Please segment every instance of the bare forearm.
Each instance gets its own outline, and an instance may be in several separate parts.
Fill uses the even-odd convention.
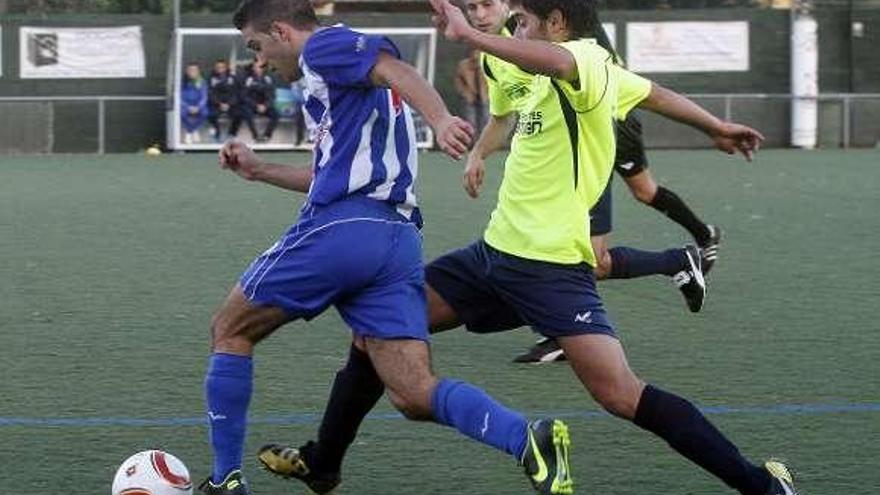
[[[510,129],[510,124],[512,120],[509,116],[500,117],[492,115],[483,130],[472,152],[482,159],[485,159],[496,151],[502,148],[506,144]]]
[[[416,70],[403,64],[398,64],[388,76],[384,83],[398,91],[403,99],[423,116],[431,127],[435,129],[438,123],[444,118],[450,115],[448,109],[437,91],[423,80]]]
[[[465,41],[475,48],[498,57],[514,64],[530,73],[546,75],[556,79],[572,81],[577,79],[577,66],[573,56],[568,50],[550,42],[534,40],[525,40],[488,34],[472,29],[467,32]]]
[[[711,136],[715,136],[722,125],[722,121],[694,102],[682,95],[654,83],[649,97],[640,103],[639,107],[659,114],[671,119],[693,127]]]
[[[313,177],[311,167],[300,167],[277,164],[264,163],[255,169],[251,180],[262,182],[284,189],[305,193],[309,191]]]

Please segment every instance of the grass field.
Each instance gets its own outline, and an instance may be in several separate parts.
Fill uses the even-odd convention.
[[[217,168],[212,155],[2,157],[0,165],[0,462],[4,495],[107,494],[114,470],[125,457],[139,450],[159,446],[183,458],[196,480],[206,476],[210,459],[201,401],[210,316],[240,272],[293,220],[301,198],[266,186],[245,183]],[[722,224],[726,236],[703,313],[689,314],[679,293],[663,277],[599,285],[635,369],[648,380],[694,399],[752,460],[780,455],[794,466],[803,495],[868,495],[880,488],[880,318],[880,222],[880,153],[873,151],[766,151],[754,165],[710,152],[653,152],[654,175],[690,202],[706,220]],[[533,334],[524,329],[489,337],[449,331],[435,339],[436,368],[440,373],[472,380],[504,401],[530,413],[566,416],[573,432],[577,493],[620,495],[732,493],[721,484],[675,455],[666,445],[626,423],[600,413],[564,364],[526,367],[510,364],[510,358],[533,342]],[[512,460],[435,425],[404,423],[383,399],[349,453],[342,495],[449,494],[494,495],[531,492]],[[334,312],[311,323],[289,325],[259,347],[246,469],[256,495],[305,492],[257,471],[251,454],[266,440],[302,441],[314,434],[332,376],[345,357],[348,333]],[[480,234],[494,200],[501,167],[493,165],[483,199],[469,201],[459,186],[459,167],[437,155],[423,155],[421,196],[426,215],[426,258],[468,243]],[[686,242],[685,232],[655,212],[637,204],[615,180],[615,243],[657,249]]]

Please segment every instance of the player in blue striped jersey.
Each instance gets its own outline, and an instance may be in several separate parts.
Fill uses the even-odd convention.
[[[465,154],[474,132],[467,123],[449,113],[439,95],[414,69],[400,61],[397,49],[387,38],[365,35],[342,25],[320,27],[309,0],[245,0],[233,20],[258,60],[289,81],[304,78],[308,120],[315,139],[314,163],[305,169],[263,163],[241,142],[226,143],[220,153],[220,163],[243,177],[309,193],[298,220],[276,243],[251,263],[212,321],[212,350],[205,388],[214,461],[212,474],[199,488],[207,495],[246,495],[250,493],[241,471],[247,411],[252,391],[253,371],[252,355],[255,345],[282,325],[298,319],[312,319],[333,305],[354,333],[350,359],[370,362],[394,405],[409,419],[434,421],[455,428],[467,436],[510,454],[525,467],[531,481],[541,493],[572,493],[567,457],[569,440],[566,427],[560,420],[528,423],[522,415],[499,404],[480,389],[460,381],[436,378],[431,371],[428,341],[427,306],[416,195],[417,157],[413,119],[405,102],[414,106],[434,129],[441,149],[457,159]]]

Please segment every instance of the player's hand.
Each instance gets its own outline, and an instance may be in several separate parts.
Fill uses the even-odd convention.
[[[468,159],[463,176],[463,186],[468,195],[473,198],[477,198],[484,180],[485,166],[484,159],[480,157],[477,153],[469,153]]]
[[[235,139],[226,142],[219,151],[219,163],[223,169],[228,169],[245,179],[251,181],[256,179],[258,170],[262,167],[263,163],[251,149],[244,143]]]
[[[467,152],[472,142],[474,132],[473,128],[469,123],[458,117],[447,114],[435,128],[437,143],[441,150],[455,160],[461,159]]]
[[[451,41],[461,41],[472,28],[466,18],[462,11],[448,0],[430,0],[436,14],[432,19],[437,29],[442,32],[447,39]]]
[[[731,155],[740,152],[748,161],[752,161],[754,155],[759,149],[761,144],[764,140],[764,136],[756,130],[744,125],[728,122],[724,122],[712,137],[717,148]]]

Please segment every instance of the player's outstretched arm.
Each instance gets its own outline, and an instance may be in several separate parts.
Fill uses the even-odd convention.
[[[676,121],[689,125],[706,133],[714,142],[717,148],[729,154],[734,154],[738,151],[743,154],[748,161],[752,160],[755,152],[757,152],[764,137],[760,132],[747,126],[735,123],[722,121],[694,102],[682,95],[657,84],[653,83],[650,95],[637,106],[649,110]]]
[[[552,78],[574,82],[579,76],[576,62],[571,52],[553,43],[537,40],[524,40],[483,33],[471,26],[460,9],[447,0],[430,0],[436,13],[434,20],[438,28],[448,40],[464,42],[481,51],[485,52],[512,63],[529,73],[546,75]]]
[[[391,55],[383,52],[370,73],[371,80],[375,85],[393,88],[400,93],[403,99],[423,116],[434,131],[440,149],[457,160],[466,154],[471,145],[474,131],[469,123],[451,114],[439,94],[414,68]]]
[[[313,178],[312,167],[298,167],[285,165],[265,163],[245,144],[240,141],[234,139],[225,143],[219,153],[218,159],[222,168],[230,170],[239,176],[249,181],[259,181],[285,189],[304,193],[308,192]]]
[[[467,193],[473,198],[477,198],[484,179],[485,161],[491,154],[502,148],[507,141],[510,131],[511,116],[507,115],[502,117],[491,115],[472,151],[470,152],[463,176],[463,185]]]

